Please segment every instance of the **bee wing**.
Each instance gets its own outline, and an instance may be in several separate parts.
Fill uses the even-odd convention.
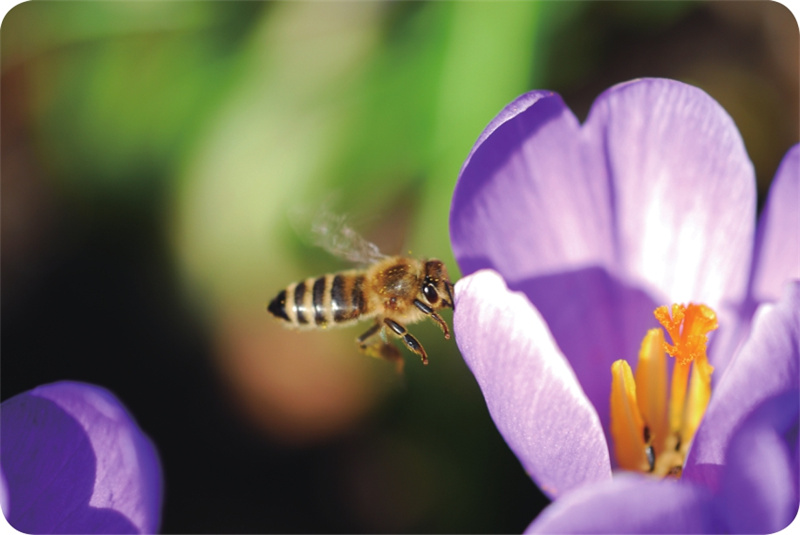
[[[334,255],[354,263],[369,264],[388,257],[381,253],[378,247],[364,238],[348,225],[346,217],[322,210],[312,221],[311,230],[313,243]]]
[[[369,264],[387,258],[376,245],[365,239],[349,225],[345,215],[335,213],[327,208],[327,202],[312,213],[307,209],[296,209],[292,211],[291,218],[296,231],[305,241],[322,248],[333,255],[353,263],[362,264]]]

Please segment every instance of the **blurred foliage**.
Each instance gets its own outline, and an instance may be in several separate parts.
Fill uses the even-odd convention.
[[[198,3],[189,8],[178,3],[69,3],[22,3],[9,14],[3,33],[3,66],[5,73],[23,70],[28,110],[35,122],[35,141],[49,173],[78,195],[123,198],[150,185],[196,141],[194,135],[236,78],[236,55],[250,23],[248,15],[263,7],[258,4],[243,4],[235,10],[213,3]]]
[[[17,5],[4,19],[0,41],[2,68],[2,398],[44,382],[66,378],[98,382],[118,393],[160,447],[166,477],[165,532],[363,531],[520,532],[546,503],[497,434],[478,389],[454,346],[431,324],[411,327],[432,357],[428,368],[409,356],[403,378],[390,365],[359,355],[352,339],[367,327],[293,333],[272,322],[263,305],[291,281],[350,266],[310,245],[293,213],[330,204],[387,253],[442,258],[458,279],[448,237],[449,201],[460,168],[478,134],[502,107],[528,88],[556,89],[582,119],[595,96],[614,83],[642,76],[667,76],[693,83],[710,92],[736,119],[754,161],[763,194],[782,154],[798,139],[797,26],[786,9],[775,3],[731,2],[36,2]]]

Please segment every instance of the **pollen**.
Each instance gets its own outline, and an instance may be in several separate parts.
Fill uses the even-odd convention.
[[[653,312],[656,318],[673,340],[673,344],[664,343],[666,353],[676,358],[677,362],[681,364],[687,364],[693,361],[706,360],[706,347],[708,340],[707,336],[710,331],[715,330],[718,326],[715,312],[710,308],[704,305],[690,304],[688,306],[673,304],[671,317],[666,306],[659,307]]]
[[[610,429],[618,465],[623,469],[645,472],[658,476],[679,477],[688,448],[705,411],[711,392],[710,378],[713,368],[708,362],[706,351],[709,333],[718,327],[715,313],[709,306],[694,304],[684,305],[675,304],[657,308],[653,313],[672,342],[668,343],[661,329],[653,329],[647,332],[641,345],[635,376],[626,360],[619,360],[612,365],[612,375]],[[666,354],[675,358],[671,380],[669,381]]]

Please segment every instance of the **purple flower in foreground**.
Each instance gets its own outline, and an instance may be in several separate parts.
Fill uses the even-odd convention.
[[[162,493],[161,467],[156,450],[117,398],[105,389],[92,385],[66,381],[41,386],[6,400],[0,408],[0,462],[7,495],[2,499],[3,511],[10,524],[21,532],[35,533],[154,533],[159,528]]]
[[[781,163],[756,232],[754,171],[733,121],[715,101],[699,89],[669,80],[645,79],[615,86],[599,96],[582,126],[557,94],[540,90],[525,94],[505,108],[482,133],[462,168],[451,208],[451,240],[464,277],[456,286],[455,334],[460,350],[480,385],[493,421],[530,476],[555,502],[530,526],[532,530],[686,531],[773,530],[786,526],[797,510],[798,342],[800,335],[800,284],[788,282],[800,278],[800,146],[793,147]],[[653,315],[659,305],[701,303],[705,324],[695,329],[679,307]],[[693,343],[694,365],[679,359],[684,337]],[[673,338],[668,350],[677,362],[666,362],[660,322]],[[612,478],[612,469],[631,469],[680,477],[664,479],[629,471]],[[661,354],[660,371],[647,375],[647,363]],[[745,495],[759,506],[736,507]],[[639,355],[634,388],[631,370]]]

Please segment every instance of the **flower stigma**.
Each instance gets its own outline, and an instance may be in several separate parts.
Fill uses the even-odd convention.
[[[708,362],[706,350],[709,332],[718,328],[716,314],[710,307],[700,304],[679,305],[674,303],[671,308],[660,306],[653,313],[664,329],[656,328],[648,331],[641,344],[635,375],[627,361],[621,359],[611,364],[612,384],[610,402],[610,425],[616,458],[621,469],[648,473],[661,477],[680,477],[684,461],[692,439],[707,407],[711,392],[711,375],[713,368]],[[675,358],[670,385],[668,389],[668,370],[666,354]],[[669,335],[672,343],[666,342],[663,330]]]

